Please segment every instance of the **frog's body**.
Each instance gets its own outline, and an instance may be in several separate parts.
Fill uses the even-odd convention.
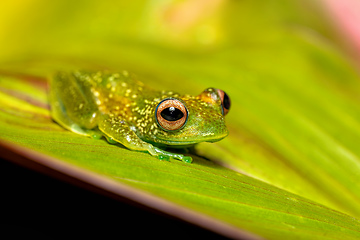
[[[166,147],[189,147],[199,142],[208,141],[212,142],[220,140],[228,135],[228,131],[224,122],[224,117],[230,106],[230,101],[227,95],[221,90],[210,88],[197,96],[183,95],[169,91],[155,91],[145,86],[140,82],[136,80],[125,71],[121,73],[104,72],[85,72],[78,71],[70,73],[59,73],[51,80],[49,97],[51,106],[53,119],[64,127],[76,133],[100,139],[103,135],[111,142],[119,142],[131,150],[146,151],[152,155],[157,156],[161,159],[172,157],[180,159],[186,162],[191,162],[191,157],[167,152],[160,148]]]

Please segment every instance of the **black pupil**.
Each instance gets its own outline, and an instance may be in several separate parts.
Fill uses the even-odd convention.
[[[182,118],[184,115],[182,111],[174,107],[170,107],[165,109],[161,112],[161,116],[166,120],[171,121],[176,121]]]
[[[228,95],[224,92],[223,107],[228,110],[230,109],[230,99]]]

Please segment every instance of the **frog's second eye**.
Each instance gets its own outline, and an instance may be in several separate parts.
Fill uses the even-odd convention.
[[[155,114],[156,120],[159,126],[165,130],[170,131],[178,130],[184,126],[187,120],[188,114],[188,112],[186,108],[183,103],[176,99],[165,99],[159,103],[155,111]]]
[[[231,104],[229,96],[222,90],[218,89],[217,90],[217,91],[219,95],[221,100],[222,110],[224,116],[229,112],[230,106]]]

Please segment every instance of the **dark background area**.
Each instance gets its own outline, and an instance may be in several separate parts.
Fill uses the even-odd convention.
[[[222,236],[190,224],[133,204],[126,201],[120,201],[67,183],[26,168],[5,160],[0,158],[1,208],[0,219],[1,239],[15,239],[19,237],[31,237],[51,239],[78,238],[84,239],[89,237],[102,238],[110,238],[110,237],[131,239],[145,238],[192,239],[196,238],[207,239],[227,239]]]

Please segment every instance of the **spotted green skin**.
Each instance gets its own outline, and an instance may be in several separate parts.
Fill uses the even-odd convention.
[[[111,143],[119,143],[132,150],[148,152],[152,155],[164,160],[175,158],[187,162],[192,162],[191,157],[165,151],[164,148],[185,148],[204,141],[213,142],[221,140],[229,134],[223,117],[220,97],[211,88],[197,96],[183,95],[170,91],[156,91],[146,86],[141,82],[137,80],[126,71],[120,72],[90,72],[76,71],[70,73],[60,72],[51,79],[49,97],[51,108],[51,113],[54,120],[65,128],[79,134],[99,139],[103,136]],[[178,130],[168,132],[158,125],[155,114],[157,105],[165,98],[174,98],[180,100],[186,107],[188,111],[188,118],[185,126]]]

